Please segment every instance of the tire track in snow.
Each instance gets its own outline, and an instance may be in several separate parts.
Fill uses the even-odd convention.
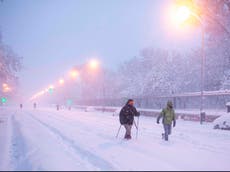
[[[59,115],[59,116],[49,113],[48,114],[47,112],[46,117],[48,117],[53,120],[67,122],[69,123],[67,124],[73,127],[76,126],[76,122],[77,123],[79,127],[80,124],[83,129],[84,127],[84,130],[82,131],[77,131],[80,132],[83,134],[86,132],[84,131],[90,131],[91,129],[91,127],[89,127],[86,125],[82,123],[86,121],[87,120],[80,121],[79,119],[73,118],[71,120],[70,116],[64,116],[60,114]],[[101,129],[105,131],[105,133],[108,129],[108,127],[113,128],[115,127],[111,125],[108,126],[108,122],[100,122]],[[98,130],[97,135],[102,137],[108,140],[112,140],[110,139],[114,137],[113,136],[109,136],[105,134],[103,134],[99,131]],[[86,119],[90,119],[88,118],[90,117],[86,118]],[[82,117],[81,118],[82,120]],[[114,134],[115,136],[115,133]]]
[[[10,163],[11,163],[11,155],[12,151],[11,150],[12,130],[11,131],[12,115],[13,115],[17,112],[13,111],[15,112],[9,112],[7,113],[6,109],[0,107],[0,120],[1,118],[0,127],[0,153],[1,151],[0,158],[0,171],[10,170],[14,170],[13,169]]]
[[[16,171],[20,171],[24,170],[29,171],[33,170],[32,165],[29,160],[28,153],[28,149],[25,141],[22,135],[20,125],[16,120],[14,116],[15,114],[11,116],[12,129],[12,133],[11,150],[11,162],[14,170]]]
[[[54,120],[61,121],[68,122],[66,123],[71,124],[72,122],[76,125],[76,122],[80,123],[81,123],[80,121],[76,119],[72,119],[72,121],[69,117],[71,116],[67,116],[67,118],[66,118],[62,115],[59,114],[60,116],[55,115],[50,113],[46,113],[46,116],[51,119]],[[124,149],[130,149],[136,152],[140,155],[144,157],[144,156],[148,155],[148,157],[151,157],[153,154],[147,150],[139,148],[136,144],[136,146],[128,146],[128,144],[126,148],[125,144],[126,145],[125,141],[124,144],[125,148]],[[109,147],[107,148],[115,146],[119,145],[121,145],[119,144],[124,142],[119,142],[119,143],[115,141],[116,142],[111,142],[111,140],[110,138],[110,142],[105,143],[100,145],[100,147],[104,147],[102,148]],[[174,169],[174,167],[170,165],[164,165],[166,169]],[[107,126],[104,126],[106,129],[108,125],[107,121],[106,123],[105,121],[104,125],[107,124]],[[81,124],[84,128],[88,128],[87,125],[83,125]],[[123,149],[122,147],[121,151],[123,151]],[[90,118],[89,116],[88,118]],[[75,122],[73,122],[74,120]],[[100,133],[99,135],[101,135]],[[132,153],[131,151],[130,153]]]
[[[65,136],[57,129],[40,120],[30,113],[29,112],[30,117],[41,124],[45,127],[50,131],[60,138],[71,147],[72,147],[74,151],[78,154],[79,154],[89,162],[100,170],[114,170],[115,168],[108,162],[102,158],[96,155],[89,151],[85,150],[84,149],[80,147],[75,144],[74,140],[70,139]]]

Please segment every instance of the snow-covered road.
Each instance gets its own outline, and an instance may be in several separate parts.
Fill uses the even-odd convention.
[[[66,111],[68,110],[56,111],[51,109],[23,110],[10,108],[8,109],[0,109],[0,170],[230,170],[229,156],[230,154],[230,132],[217,130],[212,130],[212,124],[206,124],[202,126],[197,123],[193,122],[178,121],[169,142],[167,143],[161,140],[162,126],[155,123],[155,119],[150,117],[140,117],[140,128],[138,140],[124,141],[122,138],[124,133],[124,129],[122,129],[118,139],[114,138],[119,127],[118,116],[112,116],[112,113],[90,112],[85,112],[78,110]],[[135,128],[133,128],[133,135],[135,138]]]

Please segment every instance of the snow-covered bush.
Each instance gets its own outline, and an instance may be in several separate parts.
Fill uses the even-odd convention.
[[[214,121],[214,129],[215,129],[230,130],[230,113],[227,113],[218,118]]]

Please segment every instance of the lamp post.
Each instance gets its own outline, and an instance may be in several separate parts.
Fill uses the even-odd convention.
[[[103,102],[102,111],[105,112],[105,103],[106,105],[105,96],[106,98],[105,93],[105,72],[103,68],[101,66],[102,82],[102,95],[103,99],[102,104]],[[90,60],[88,65],[89,65],[90,70],[94,71],[99,69],[100,65],[100,62],[96,59],[92,59]]]
[[[205,34],[204,25],[202,19],[195,13],[186,6],[179,6],[181,7],[177,8],[176,18],[179,23],[182,23],[186,21],[191,16],[195,17],[200,24],[202,28],[201,27],[202,32],[201,41],[201,69],[200,76],[201,80],[200,91],[200,123],[202,124],[205,117],[204,106],[204,89],[205,71]]]
[[[204,104],[204,89],[205,73],[205,39],[204,41],[205,37],[204,39],[205,36],[204,27],[201,21],[202,27],[202,47],[201,52],[202,56],[201,69],[201,95],[200,104],[201,102],[200,109],[200,121],[201,125],[204,119],[205,120]]]
[[[103,94],[103,114],[105,111],[105,106],[106,102],[105,97],[105,72],[102,68],[103,78],[103,82],[102,80],[103,84],[102,88],[103,87],[102,89],[104,90],[102,90]]]

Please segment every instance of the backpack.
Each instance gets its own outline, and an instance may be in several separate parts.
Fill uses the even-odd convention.
[[[119,118],[121,125],[123,125],[127,123],[127,118],[125,112],[125,107],[123,107],[120,112],[119,114]]]

